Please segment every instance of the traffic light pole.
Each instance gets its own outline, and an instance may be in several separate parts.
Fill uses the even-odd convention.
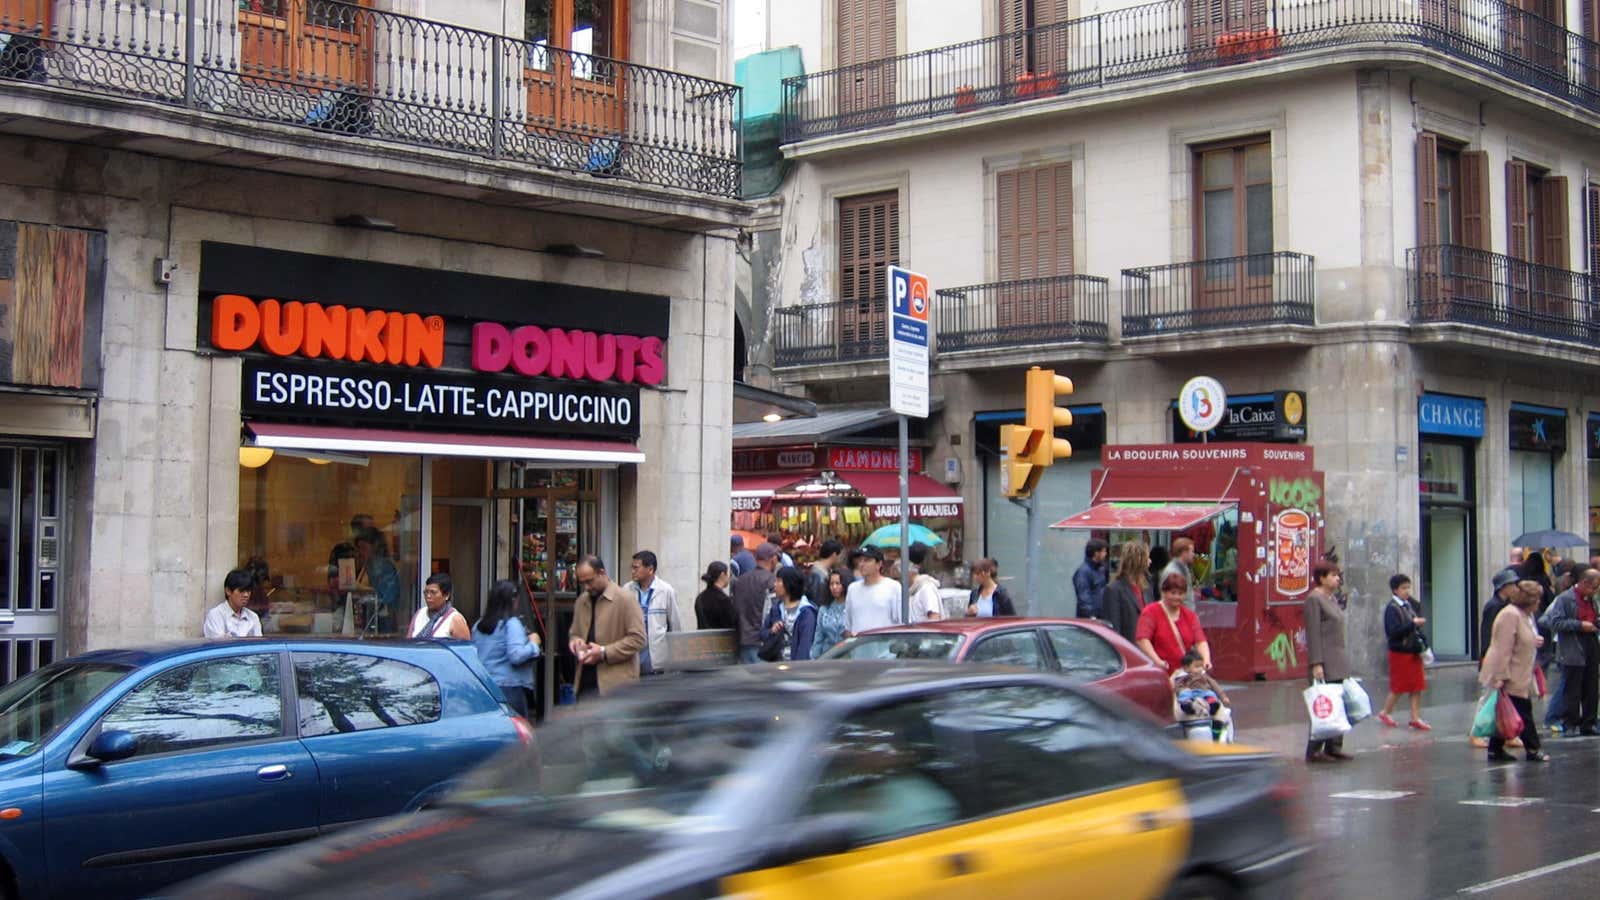
[[[900,511],[899,509],[900,527],[899,531],[901,599],[901,624],[910,624],[910,598],[911,584],[909,554],[909,457],[908,416],[898,415],[898,436]]]
[[[1011,498],[1013,503],[1024,508],[1026,512],[1026,529],[1024,565],[1024,585],[1023,589],[1024,607],[1018,611],[1018,615],[1038,615],[1037,610],[1041,608],[1035,601],[1040,595],[1042,588],[1039,584],[1039,554],[1042,544],[1042,518],[1038,510],[1038,500],[1036,496],[1031,495],[1026,498]]]

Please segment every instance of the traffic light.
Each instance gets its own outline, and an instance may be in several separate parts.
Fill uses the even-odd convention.
[[[1071,395],[1074,389],[1072,380],[1036,366],[1027,371],[1025,395],[1025,428],[1034,431],[1038,436],[1037,442],[1032,445],[1029,457],[1035,472],[1059,459],[1069,458],[1072,453],[1070,442],[1054,436],[1055,428],[1071,426],[1073,419],[1071,410],[1056,405],[1057,396]]]
[[[1043,472],[1031,461],[1035,448],[1042,438],[1042,433],[1022,425],[1001,425],[1001,444],[1004,449],[1004,458],[1002,462],[1002,487],[1004,495],[1011,498],[1024,498],[1030,496]]]

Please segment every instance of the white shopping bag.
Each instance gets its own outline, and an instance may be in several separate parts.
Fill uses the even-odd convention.
[[[1351,727],[1345,713],[1343,689],[1341,685],[1318,682],[1305,689],[1303,695],[1311,722],[1310,740],[1315,741],[1335,739],[1350,731]]]
[[[1372,708],[1369,696],[1361,686],[1358,679],[1354,677],[1348,677],[1343,682],[1343,695],[1347,719],[1352,725],[1372,715]]]

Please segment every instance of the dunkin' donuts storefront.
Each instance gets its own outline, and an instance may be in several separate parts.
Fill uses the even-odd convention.
[[[266,632],[366,637],[402,634],[420,603],[423,580],[434,572],[450,573],[455,585],[454,604],[473,622],[493,581],[510,578],[522,588],[528,625],[544,634],[547,648],[564,646],[577,586],[572,570],[582,554],[599,553],[619,582],[627,580],[627,548],[619,547],[619,502],[647,459],[640,447],[642,394],[666,380],[670,306],[666,297],[340,259],[210,242],[201,247],[199,346],[240,359],[237,397],[214,397],[214,408],[238,403],[238,562],[265,573],[252,601]],[[553,655],[546,658],[543,693],[551,691]]]

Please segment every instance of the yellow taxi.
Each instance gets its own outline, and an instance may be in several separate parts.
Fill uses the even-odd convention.
[[[177,893],[184,897],[443,897],[498,896],[672,898],[1028,898],[1078,896],[1130,899],[1292,897],[1295,862],[1305,849],[1296,839],[1294,781],[1282,761],[1246,747],[1175,742],[1154,718],[1109,694],[1050,675],[952,664],[818,662],[742,667],[694,676],[664,676],[540,728],[533,749],[514,750],[468,778],[451,801],[423,814],[344,832],[217,875]]]

